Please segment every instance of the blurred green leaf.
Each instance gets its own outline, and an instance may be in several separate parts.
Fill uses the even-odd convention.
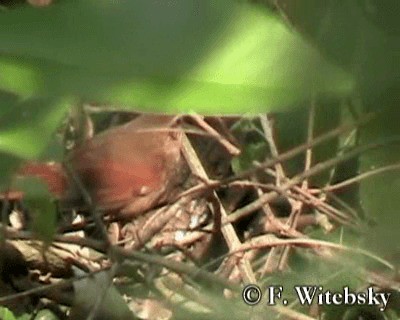
[[[68,1],[39,10],[27,7],[2,13],[0,21],[0,87],[27,96],[77,96],[87,99],[126,105],[137,109],[168,112],[229,113],[244,113],[277,109],[309,98],[313,93],[340,96],[347,95],[352,89],[354,83],[350,76],[328,62],[297,34],[292,32],[278,19],[261,8],[226,0],[144,1],[89,1]]]
[[[44,309],[39,312],[35,318],[35,320],[58,320],[58,319],[50,310],[46,309]]]
[[[264,161],[269,153],[269,148],[266,141],[262,130],[260,126],[256,121],[256,119],[244,118],[233,126],[231,129],[232,131],[238,139],[241,147],[241,152],[239,156],[233,158],[232,163],[232,168],[234,173],[237,174],[250,168],[254,166],[254,161]]]
[[[0,307],[0,318],[4,320],[16,320],[16,319],[11,311],[4,307]]]
[[[355,77],[362,97],[363,109],[370,111],[378,112],[379,116],[368,126],[362,129],[361,144],[366,144],[383,138],[387,138],[399,134],[400,70],[399,58],[400,46],[400,20],[398,16],[400,8],[400,2],[396,0],[380,1],[376,0],[338,1],[329,1],[329,6],[325,1],[313,0],[296,1],[284,0],[276,1],[295,28],[309,39],[327,56],[350,72]],[[399,248],[398,244],[400,223],[399,216],[400,199],[398,195],[400,186],[400,175],[398,171],[391,171],[360,181],[360,196],[361,204],[367,216],[373,219],[376,225],[366,232],[366,240],[364,246],[368,249],[373,250],[388,259],[398,263]],[[399,146],[389,146],[360,155],[360,172],[364,172],[387,165],[399,162]]]
[[[51,135],[55,130],[71,104],[71,99],[64,99],[60,100],[39,98],[34,98],[26,100],[10,100],[8,96],[0,94],[0,151],[26,159],[38,157],[51,140]]]
[[[1,174],[0,185],[0,191],[9,190],[11,181],[12,173],[17,169],[20,164],[21,159],[18,157],[5,153],[0,152],[0,170]]]
[[[375,224],[366,235],[365,247],[373,250],[391,261],[398,263],[398,254],[400,253],[399,238],[400,221],[399,217],[400,199],[399,195],[400,181],[400,172],[397,170],[384,173],[360,181],[360,190],[361,202],[366,214],[374,220]],[[362,132],[362,142],[366,144],[372,141],[380,139],[389,138],[400,134],[398,122],[400,115],[400,109],[396,106],[383,112],[368,126]],[[399,145],[391,145],[363,154],[360,158],[360,171],[364,172],[381,167],[399,162],[400,152]]]
[[[29,320],[30,318],[30,316],[26,314],[16,317],[10,310],[5,307],[1,307],[0,305],[0,319],[3,320]]]
[[[246,145],[239,156],[234,158],[232,161],[232,168],[235,174],[237,174],[250,168],[254,167],[254,161],[259,161],[260,162],[264,160],[267,153],[268,149],[266,142],[257,142],[259,143],[254,143]]]
[[[309,106],[302,106],[304,107],[294,108],[284,113],[277,113],[274,118],[275,124],[274,128],[277,147],[279,151],[283,153],[297,146],[307,142],[309,122]],[[338,100],[323,99],[321,100],[317,99],[313,102],[316,106],[313,118],[313,137],[317,137],[333,129],[339,125],[340,121],[340,114],[341,108]],[[312,165],[327,160],[336,155],[337,151],[337,139],[333,139],[312,149]],[[304,170],[305,166],[305,153],[302,153],[284,162],[283,166],[286,174],[290,176],[296,175]],[[320,186],[324,185],[328,182],[329,172],[322,172],[324,173],[311,177],[309,180],[311,184]]]
[[[34,177],[24,177],[17,180],[16,188],[24,192],[24,202],[31,212],[32,218],[32,230],[39,238],[47,243],[50,243],[55,232],[56,226],[56,209],[52,196],[44,182],[38,178]]]
[[[323,52],[333,61],[342,66],[354,76],[365,100],[372,100],[377,104],[373,106],[373,110],[381,110],[383,106],[381,99],[392,99],[394,95],[399,102],[400,74],[399,54],[400,50],[400,20],[398,16],[400,5],[399,0],[385,0],[329,1],[329,5],[325,1],[315,0],[294,1],[288,0],[277,0],[276,2],[284,12],[287,18],[296,30],[304,34]]]

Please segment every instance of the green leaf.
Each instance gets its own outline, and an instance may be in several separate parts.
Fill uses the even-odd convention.
[[[299,1],[285,0],[277,0],[278,5],[282,8],[287,18],[294,27],[306,35],[315,45],[331,59],[348,70],[356,79],[365,98],[369,100],[394,96],[399,102],[400,74],[399,54],[400,50],[400,22],[398,15],[400,4],[399,0],[387,0],[383,2],[378,0],[332,1],[328,6],[324,1],[316,0]],[[382,108],[381,100],[377,100],[373,110]]]
[[[39,312],[35,318],[35,320],[58,320],[58,319],[50,310],[46,309],[44,309]]]
[[[374,220],[375,224],[366,235],[365,247],[378,253],[390,261],[397,263],[399,250],[399,234],[400,222],[399,217],[400,199],[399,195],[400,181],[400,174],[398,170],[382,173],[360,181],[360,198],[367,215]],[[362,132],[362,142],[366,144],[375,141],[399,135],[399,129],[398,120],[400,116],[400,111],[397,106],[382,113],[368,126]],[[360,171],[365,172],[389,165],[396,164],[399,162],[400,151],[398,143],[395,145],[390,145],[362,154],[360,158]]]
[[[39,238],[47,243],[50,243],[55,232],[56,226],[56,208],[51,195],[48,189],[42,180],[32,177],[25,177],[17,180],[16,188],[24,192],[24,202],[31,212],[32,218],[32,229]]]
[[[17,169],[20,164],[21,159],[17,157],[4,153],[0,153],[1,160],[0,161],[0,172],[2,173],[0,181],[0,189],[1,191],[10,190],[10,186],[12,175],[13,172]]]
[[[261,8],[226,0],[145,1],[131,0],[110,1],[89,0],[85,1],[67,1],[39,10],[27,7],[1,13],[0,26],[0,87],[20,94],[26,97],[39,96],[43,97],[76,96],[86,99],[125,105],[144,110],[169,112],[228,113],[248,113],[278,109],[309,98],[313,94],[340,96],[346,95],[353,89],[353,78],[327,61],[299,35],[291,31],[278,19]]]
[[[16,320],[16,319],[11,311],[4,307],[0,307],[0,318],[4,320]]]
[[[30,318],[30,316],[26,314],[22,315],[18,317],[15,317],[13,313],[7,308],[5,307],[1,307],[0,305],[0,319],[5,320],[29,320]]]
[[[264,161],[269,154],[269,148],[266,141],[262,130],[259,125],[256,121],[256,119],[245,118],[232,126],[232,131],[238,139],[241,146],[241,151],[240,155],[232,159],[232,168],[234,173],[237,174],[250,168],[254,166],[254,162],[257,161],[259,162]]]
[[[51,135],[57,127],[71,104],[71,99],[62,99],[56,100],[54,99],[34,98],[26,100],[11,100],[8,95],[0,93],[0,150],[9,154],[26,159],[38,157],[43,151],[51,139]]]

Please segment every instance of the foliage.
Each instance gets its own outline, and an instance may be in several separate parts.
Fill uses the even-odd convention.
[[[29,7],[23,7],[1,13],[0,28],[0,86],[5,95],[16,94],[18,100],[11,102],[5,97],[0,97],[2,109],[12,110],[13,121],[3,122],[0,135],[0,150],[27,158],[37,157],[48,137],[65,112],[65,101],[71,102],[70,97],[149,111],[218,114],[237,113],[241,114],[280,109],[308,99],[313,94],[340,96],[350,94],[354,84],[351,76],[327,61],[298,34],[290,31],[281,21],[261,7],[255,7],[230,1],[179,1],[174,3],[154,1],[120,1],[66,1],[40,10]],[[20,121],[29,110],[35,112],[29,118],[30,131]],[[28,105],[41,104],[40,111]],[[50,122],[44,121],[43,115],[47,115]],[[5,129],[4,125],[14,127]]]
[[[308,107],[315,102],[313,136],[317,137],[347,120],[357,118],[370,111],[377,112],[375,119],[357,131],[356,141],[349,148],[344,141],[337,138],[313,149],[313,164],[336,158],[372,141],[399,136],[400,66],[398,60],[400,29],[396,12],[399,8],[399,1],[388,0],[383,7],[378,0],[338,1],[322,2],[318,0],[298,1],[286,0],[256,1],[270,6],[231,0],[180,0],[176,1],[104,0],[71,0],[56,2],[48,7],[40,8],[22,5],[0,11],[0,153],[1,189],[8,189],[15,171],[21,161],[40,158],[51,151],[56,130],[73,106],[89,103],[114,106],[121,110],[168,113],[191,113],[221,115],[253,115],[274,112],[277,133],[275,137],[281,154],[307,141],[309,131]],[[362,180],[352,192],[334,193],[337,198],[348,201],[377,225],[361,237],[359,232],[346,227],[336,229],[327,235],[320,230],[307,233],[312,238],[363,248],[381,254],[392,263],[398,252],[398,219],[400,176],[390,171],[375,177]],[[364,270],[371,262],[358,257],[340,256],[341,261],[319,262],[305,250],[298,250],[292,256],[293,274],[275,275],[263,280],[292,286],[306,279],[311,282],[340,287],[344,283],[350,283],[355,287],[361,285],[358,269]],[[321,190],[326,185],[342,181],[363,172],[395,163],[399,158],[399,148],[391,146],[365,152],[353,159],[353,168],[337,165],[340,177],[336,182],[337,172],[325,173],[308,179],[309,187]],[[272,156],[257,120],[238,123],[232,132],[242,137],[242,154],[231,162],[234,174],[240,174]],[[16,186],[26,193],[26,203],[37,213],[31,227],[42,240],[49,242],[55,232],[56,218],[51,196],[37,181],[26,181]],[[288,178],[307,171],[303,153],[283,164]],[[344,309],[332,311],[326,308],[326,317],[350,319],[358,315]],[[18,320],[6,308],[0,308],[1,319]]]
[[[27,320],[31,317],[28,315],[24,315],[17,317],[14,316],[12,312],[8,309],[4,307],[0,307],[0,318],[3,320]]]

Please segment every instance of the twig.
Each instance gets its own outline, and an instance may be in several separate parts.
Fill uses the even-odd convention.
[[[94,320],[99,309],[104,300],[105,299],[109,289],[112,285],[112,282],[115,275],[119,266],[119,262],[115,262],[111,267],[107,275],[106,283],[104,284],[104,288],[102,288],[102,292],[99,292],[99,293],[98,297],[94,297],[95,299],[95,303],[92,308],[87,318],[87,320]]]
[[[273,158],[278,158],[279,154],[275,141],[274,141],[272,124],[270,120],[266,114],[262,114],[261,116],[260,114],[260,120],[264,133],[265,138],[269,146]],[[275,164],[275,169],[277,173],[276,178],[276,182],[277,186],[281,186],[281,180],[285,178],[286,176],[281,162],[279,162]]]
[[[234,156],[238,155],[240,154],[240,150],[225,138],[221,136],[218,132],[205,121],[204,121],[203,117],[202,117],[198,115],[193,115],[189,116],[196,122],[196,124],[206,132],[212,137],[218,141],[228,152],[230,154]]]
[[[44,294],[48,291],[52,292],[51,291],[55,289],[61,289],[69,286],[73,284],[73,282],[86,278],[90,277],[95,274],[101,272],[109,268],[102,268],[104,269],[94,271],[84,275],[65,280],[61,280],[55,283],[44,285],[27,290],[14,294],[5,296],[0,298],[0,304],[10,301],[27,297],[33,295],[37,295],[39,296]]]
[[[320,211],[326,214],[331,218],[339,223],[343,223],[350,219],[339,210],[330,205],[323,200],[313,195],[316,193],[311,193],[307,188],[306,190],[296,185],[291,188],[292,191],[296,192],[301,195],[300,199],[293,194],[288,195],[296,200],[300,200],[302,203],[304,202],[315,207]],[[275,176],[275,173],[270,169],[266,170],[266,172],[271,175]],[[283,192],[283,190],[275,190],[279,192]],[[286,180],[289,181],[291,180]]]
[[[334,129],[313,139],[311,143],[305,143],[294,148],[282,154],[276,158],[271,159],[264,162],[257,167],[242,172],[232,177],[227,178],[220,181],[220,184],[223,185],[227,184],[233,181],[247,178],[251,176],[255,173],[271,167],[278,163],[286,161],[303,152],[312,147],[314,147],[329,140],[334,138],[343,133],[353,129],[358,126],[362,126],[366,124],[374,118],[374,114],[367,114],[359,120],[351,124],[345,124]]]
[[[147,254],[142,252],[136,251],[130,251],[120,248],[116,248],[116,252],[122,257],[126,259],[133,260],[137,260],[151,264],[155,264],[166,267],[168,269],[180,274],[185,274],[191,277],[211,283],[218,284],[225,288],[236,291],[240,290],[240,287],[231,283],[225,279],[217,276],[215,274],[211,273],[199,268],[181,262],[170,260],[158,255],[154,254]],[[132,263],[126,260],[123,264],[129,265]],[[135,263],[133,266],[136,267]]]
[[[96,227],[100,231],[101,235],[107,246],[108,247],[112,247],[108,236],[107,231],[101,218],[100,212],[96,206],[93,202],[91,197],[82,182],[72,168],[69,163],[65,163],[65,167],[72,180],[76,185],[89,209],[91,215]]]
[[[219,181],[211,181],[209,180],[207,184],[201,183],[184,192],[177,196],[175,200],[183,196],[191,195],[193,196],[204,191],[218,188],[222,186],[225,186],[234,181],[248,178],[258,172],[274,166],[275,164],[286,161],[310,148],[318,145],[354,128],[355,127],[364,125],[374,118],[374,114],[367,114],[366,116],[353,124],[345,124],[322,135],[316,138],[310,143],[305,143],[294,148],[282,154],[276,158],[268,160],[255,167]]]
[[[289,181],[281,186],[281,190],[287,190],[309,177],[320,173],[338,164],[367,151],[375,149],[393,144],[400,143],[400,137],[396,136],[388,139],[383,139],[377,142],[355,148],[351,151],[338,157],[319,163],[311,168],[309,170],[295,176]],[[241,208],[230,214],[226,221],[222,221],[229,223],[245,217],[256,210],[260,209],[264,204],[277,198],[279,194],[274,191],[264,195],[252,203]]]
[[[354,177],[333,185],[327,186],[321,189],[319,192],[324,193],[322,192],[334,191],[350,185],[358,182],[362,180],[388,171],[392,171],[399,170],[400,168],[400,163],[396,163],[394,164],[385,166],[362,173]]]
[[[253,250],[259,248],[264,248],[276,246],[280,246],[293,245],[311,247],[317,248],[320,247],[325,247],[339,250],[352,252],[360,254],[370,258],[380,263],[391,270],[395,270],[395,266],[389,262],[373,254],[366,250],[358,248],[354,248],[343,245],[321,240],[317,240],[308,238],[304,239],[300,238],[294,239],[282,239],[278,238],[273,235],[265,235],[256,237],[243,244],[238,250],[242,251]],[[234,254],[234,252],[230,252],[229,254]]]
[[[202,165],[189,141],[186,136],[184,136],[183,145],[185,157],[189,164],[189,166],[196,175],[202,177],[204,181],[209,179]],[[225,224],[221,230],[230,250],[232,250],[240,245],[241,243],[232,225],[230,224]],[[238,266],[241,271],[241,276],[244,281],[253,283],[256,281],[255,276],[251,268],[249,261],[243,259],[239,266]],[[214,191],[212,194],[219,207],[219,212],[222,219],[226,219],[227,215],[216,193]]]

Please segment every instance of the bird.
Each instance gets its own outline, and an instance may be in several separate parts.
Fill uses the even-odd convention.
[[[50,192],[60,200],[61,208],[70,208],[82,202],[82,193],[79,187],[80,184],[88,194],[95,207],[107,213],[116,214],[120,217],[133,217],[168,201],[187,177],[188,171],[181,150],[183,133],[180,129],[175,130],[170,127],[174,116],[164,115],[143,114],[123,125],[113,127],[95,135],[71,151],[66,157],[65,162],[70,169],[59,163],[46,163],[32,162],[24,164],[18,172],[18,176],[36,176],[43,180],[47,185]]]

